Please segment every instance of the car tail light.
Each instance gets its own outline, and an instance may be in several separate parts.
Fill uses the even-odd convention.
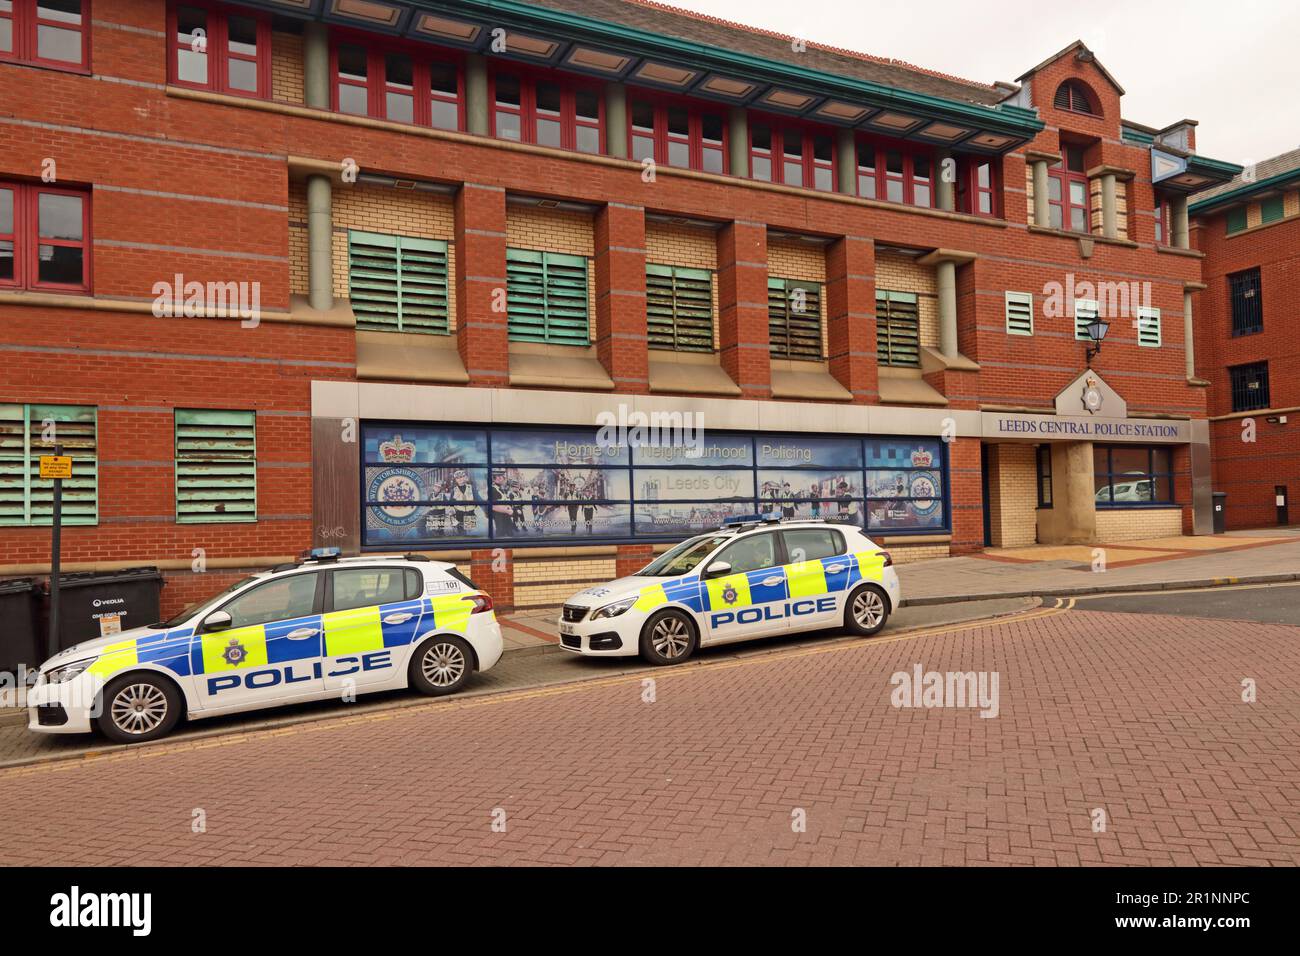
[[[889,567],[893,565],[892,555],[887,551],[878,551],[878,556],[882,558],[883,563],[883,567]]]
[[[465,596],[463,600],[474,602],[474,607],[470,613],[474,614],[491,611],[493,607],[493,603],[491,597],[485,592],[480,592],[475,594]]]

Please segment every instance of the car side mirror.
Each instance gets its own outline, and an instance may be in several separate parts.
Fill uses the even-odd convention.
[[[213,612],[207,616],[202,625],[202,631],[207,632],[224,630],[229,628],[232,623],[232,619],[229,613],[222,610],[218,610]]]
[[[723,576],[732,572],[732,565],[725,561],[715,561],[707,567],[705,577],[712,578]]]

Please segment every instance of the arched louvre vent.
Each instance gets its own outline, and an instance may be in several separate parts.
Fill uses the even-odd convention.
[[[1096,114],[1086,92],[1079,83],[1072,81],[1066,81],[1059,86],[1054,97],[1054,108],[1089,114]]]

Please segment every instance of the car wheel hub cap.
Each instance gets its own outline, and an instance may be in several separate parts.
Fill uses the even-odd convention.
[[[882,620],[884,613],[883,601],[879,594],[871,590],[867,590],[858,595],[855,599],[853,605],[853,612],[854,618],[859,625],[868,628],[876,627]]]
[[[125,733],[136,735],[148,734],[162,724],[168,713],[167,698],[160,688],[148,684],[135,684],[123,689],[114,699],[110,709],[114,724]]]
[[[681,656],[685,651],[689,643],[689,634],[683,621],[677,618],[666,618],[658,623],[653,630],[652,641],[655,651],[665,658],[672,659]]]
[[[454,685],[461,677],[465,670],[465,658],[460,649],[453,644],[436,644],[427,651],[422,662],[422,673],[431,684],[441,687]]]

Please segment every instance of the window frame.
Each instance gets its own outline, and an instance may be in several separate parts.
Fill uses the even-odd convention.
[[[444,94],[434,95],[431,85],[431,64],[453,66],[457,81],[457,123],[454,132],[466,131],[466,100],[464,58],[461,53],[443,48],[377,37],[373,34],[335,28],[330,31],[329,52],[330,110],[348,116],[361,115],[340,110],[339,88],[341,84],[362,88],[361,83],[340,80],[338,60],[339,48],[344,45],[359,47],[366,53],[366,79],[367,109],[365,117],[399,124],[435,129],[447,129],[432,123],[432,104],[435,100],[442,103],[450,102]],[[390,53],[410,57],[412,68],[412,121],[387,117],[387,93],[390,85],[387,78],[386,58]]]
[[[747,177],[756,181],[809,189],[818,192],[834,193],[837,188],[838,160],[834,129],[769,114],[750,114],[747,125]],[[771,135],[769,152],[772,174],[771,179],[761,179],[754,176],[754,161],[756,149],[753,144],[753,131],[756,124],[765,124]],[[797,136],[800,144],[799,163],[802,182],[795,184],[785,182],[785,168],[787,161],[785,150],[786,138],[792,135]],[[819,135],[830,138],[830,160],[817,160],[815,153],[815,141]],[[816,185],[818,169],[829,173],[829,186],[824,189]]]
[[[322,614],[325,594],[325,584],[326,572],[313,567],[291,575],[284,575],[260,582],[232,596],[219,607],[210,609],[204,616],[204,621],[196,622],[196,628],[205,633],[209,633],[203,626],[207,618],[216,611],[224,611],[232,617],[232,624],[227,628],[222,628],[223,631],[246,627],[260,626],[287,621],[291,621]],[[230,606],[259,590],[296,579],[308,575],[315,575],[312,609],[305,614],[297,614],[286,617],[279,617],[256,624],[240,624],[233,621],[234,615],[228,611]]]
[[[1048,444],[1040,444],[1035,447],[1037,507],[1044,510],[1053,509],[1052,464],[1052,446]]]
[[[14,279],[0,281],[0,288],[20,290],[78,294],[89,294],[92,288],[92,251],[93,247],[91,202],[92,194],[90,190],[0,179],[0,189],[12,190],[14,197],[14,232],[10,238],[13,243]],[[74,196],[82,203],[82,237],[79,241],[49,238],[43,240],[40,235],[39,198],[44,194]],[[75,284],[43,281],[39,279],[39,253],[42,244],[82,249],[82,282]]]
[[[856,195],[862,198],[873,199],[898,205],[909,205],[921,208],[937,208],[937,173],[936,150],[918,144],[883,138],[857,136],[854,143],[855,171],[854,187]],[[918,180],[915,171],[915,158],[920,155],[929,160],[930,173],[923,183],[929,191],[929,202],[925,204],[917,203],[915,197]],[[865,150],[870,152],[874,163],[872,175],[875,187],[875,196],[862,193],[862,159]],[[902,171],[896,174],[888,172],[887,155],[892,152],[898,153],[902,160]],[[900,183],[902,190],[902,199],[897,201],[887,197],[890,182]],[[992,215],[996,216],[996,203]]]
[[[1068,150],[1079,149],[1081,154],[1084,147],[1076,144],[1062,144],[1062,161],[1048,168],[1048,178],[1056,180],[1060,186],[1060,200],[1052,200],[1050,190],[1048,197],[1050,226],[1050,207],[1057,207],[1061,213],[1061,223],[1060,230],[1080,235],[1092,235],[1091,216],[1091,187],[1086,171],[1070,170]],[[1084,193],[1084,203],[1074,203],[1070,198],[1070,183],[1079,183],[1083,185]],[[1071,227],[1073,209],[1083,210],[1083,230],[1078,230]]]
[[[1174,469],[1173,446],[1164,445],[1116,444],[1096,443],[1094,448],[1094,507],[1098,509],[1161,508],[1178,505],[1175,479],[1178,473]],[[1147,480],[1153,488],[1153,494],[1160,489],[1161,479],[1167,479],[1169,498],[1140,501],[1114,501],[1115,477],[1126,478],[1134,482]],[[1145,471],[1139,476],[1123,472],[1116,473],[1113,458],[1116,449],[1128,450],[1139,449],[1147,451],[1147,463]],[[1106,451],[1107,461],[1106,473],[1109,501],[1097,501],[1096,494],[1100,489],[1095,487],[1096,480],[1099,476],[1095,461],[1095,451]],[[1155,454],[1158,449],[1167,453],[1169,471],[1155,471]]]
[[[1264,329],[1264,316],[1262,304],[1262,270],[1257,266],[1230,273],[1226,276],[1228,289],[1230,324],[1230,334],[1233,338],[1262,333]],[[1253,317],[1245,314],[1249,310],[1245,302],[1249,299],[1253,299]]]
[[[654,162],[659,165],[677,169],[683,168],[720,175],[730,175],[730,131],[725,107],[695,100],[631,87],[627,92],[627,118],[626,141],[628,158],[636,158],[635,139],[646,134],[635,132],[646,128],[634,126],[634,108],[637,102],[648,104],[652,111],[651,139]],[[688,130],[685,139],[688,149],[688,166],[682,167],[669,162],[669,143],[682,141],[681,134],[670,133],[668,123],[669,109],[680,108],[687,112]],[[703,135],[703,119],[706,114],[720,120],[722,133],[720,147],[705,146]],[[703,160],[706,149],[720,151],[721,171],[706,170]]]
[[[168,83],[177,86],[257,99],[270,99],[272,95],[272,32],[270,15],[250,8],[233,8],[207,0],[171,0],[167,5],[166,33]],[[181,6],[204,10],[207,16],[207,81],[203,83],[182,80],[179,75],[178,50],[183,47],[178,38],[178,10]],[[254,92],[230,86],[227,66],[230,60],[228,22],[229,16],[239,16],[254,20],[256,24],[258,54],[253,58],[235,54],[233,58],[256,63],[258,89]]]
[[[91,73],[91,0],[81,0],[81,23],[75,28],[81,37],[81,58],[77,63],[39,57],[38,52],[38,32],[41,24],[67,30],[74,28],[64,21],[41,19],[38,6],[39,0],[13,0],[13,7],[6,19],[11,21],[12,50],[8,52],[0,51],[0,62],[9,62],[87,75]]]
[[[489,135],[493,138],[590,155],[606,155],[608,150],[608,123],[602,85],[600,81],[570,74],[545,71],[512,62],[495,64],[488,74]],[[548,83],[558,87],[561,95],[559,122],[562,144],[558,147],[537,142],[537,87],[538,83]],[[520,122],[520,139],[515,140],[497,135],[497,114],[501,109],[496,98],[497,82],[500,75],[514,76],[518,81],[520,89],[519,107],[507,107],[506,111],[518,114]],[[576,110],[576,93],[580,90],[594,95],[597,105],[598,150],[594,153],[577,149],[577,127],[593,128],[589,120],[578,121]]]
[[[1265,410],[1271,407],[1271,400],[1269,374],[1269,364],[1267,359],[1228,366],[1230,400],[1233,413]],[[1250,390],[1245,382],[1246,378],[1253,378],[1261,384],[1262,402],[1255,404],[1244,404],[1239,402],[1239,398],[1244,397]],[[1252,376],[1248,375],[1249,370],[1256,373]]]
[[[967,214],[989,218],[1000,218],[999,199],[1001,191],[998,187],[999,177],[999,164],[995,162],[993,157],[971,156],[961,157],[963,168],[959,178],[959,205]],[[986,166],[988,170],[989,182],[988,186],[981,185],[979,181],[979,171]],[[989,211],[985,212],[980,209],[980,201],[983,196],[988,196]]]
[[[735,540],[728,542],[711,558],[701,566],[702,578],[707,574],[708,567],[718,561],[725,560],[725,555],[732,550],[764,536],[770,537],[773,545],[773,564],[742,570],[737,570],[733,567],[727,574],[746,574],[769,570],[783,566],[789,563],[783,538],[776,530],[765,530],[757,533],[744,535]]]

